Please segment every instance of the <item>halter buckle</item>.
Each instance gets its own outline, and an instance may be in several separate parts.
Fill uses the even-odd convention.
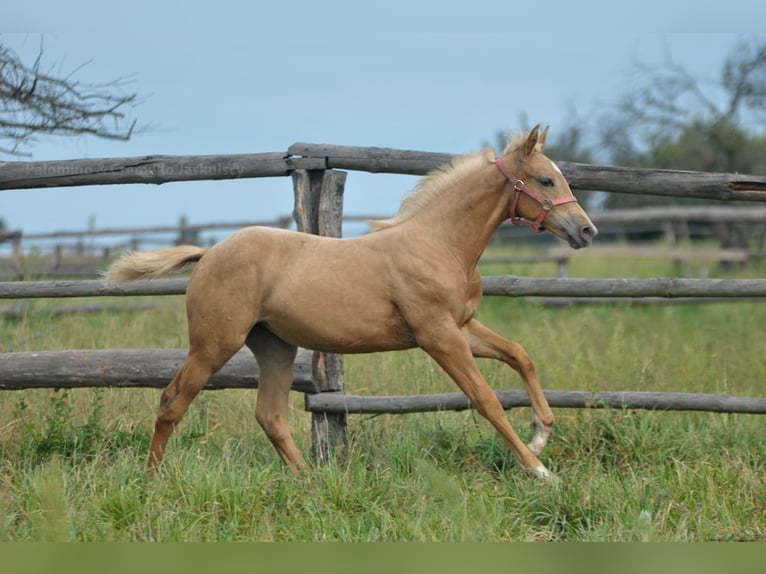
[[[523,191],[525,187],[525,183],[522,179],[517,179],[513,182],[513,186],[516,191]]]

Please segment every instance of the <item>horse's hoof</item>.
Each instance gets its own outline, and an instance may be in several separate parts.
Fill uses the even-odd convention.
[[[541,465],[534,467],[528,468],[527,471],[530,474],[535,478],[553,486],[560,486],[561,482],[560,478],[541,464]]]

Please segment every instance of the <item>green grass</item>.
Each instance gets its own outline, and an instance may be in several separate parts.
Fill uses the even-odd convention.
[[[256,391],[230,390],[201,393],[173,437],[158,477],[148,477],[144,467],[159,391],[143,389],[72,389],[0,392],[0,540],[162,541],[183,540],[501,541],[512,540],[766,540],[766,420],[764,416],[555,409],[558,421],[542,460],[563,479],[559,489],[530,480],[519,468],[496,432],[473,411],[386,416],[349,416],[349,448],[328,466],[314,466],[297,478],[283,466],[253,418]],[[762,351],[766,333],[766,306],[751,302],[686,306],[548,309],[517,300],[485,298],[479,317],[499,332],[525,344],[546,388],[596,390],[658,390],[766,396],[766,366]],[[162,298],[180,304],[153,311],[56,317],[46,314],[56,301],[34,301],[25,320],[0,320],[0,350],[185,346],[186,329],[181,298]],[[455,386],[421,351],[346,357],[347,392],[375,395],[455,391]],[[310,450],[309,415],[303,411],[301,394],[291,397],[293,434],[305,454]],[[493,388],[520,388],[519,378],[504,365],[482,360],[481,366]],[[508,417],[525,439],[529,437],[529,409],[514,409]],[[572,274],[613,276],[611,264],[575,269]]]

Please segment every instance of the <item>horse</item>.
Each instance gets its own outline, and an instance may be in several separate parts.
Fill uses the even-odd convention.
[[[370,222],[374,232],[343,240],[259,226],[244,228],[208,249],[186,245],[154,251],[126,253],[107,270],[106,280],[113,283],[154,277],[195,263],[186,291],[189,346],[187,358],[161,396],[147,464],[153,471],[162,460],[170,435],[206,382],[243,346],[248,346],[259,364],[260,374],[255,413],[256,419],[285,463],[298,473],[306,464],[291,435],[288,420],[288,399],[297,347],[332,353],[353,354],[421,348],[451,377],[481,415],[496,428],[523,469],[536,478],[557,482],[558,478],[539,459],[554,424],[554,416],[541,389],[532,360],[522,346],[495,333],[474,318],[483,292],[477,263],[495,230],[506,219],[539,232],[547,230],[576,249],[588,246],[598,231],[577,201],[560,169],[542,152],[549,128],[540,131],[538,126],[511,139],[498,159],[491,148],[459,156],[420,180],[391,219]],[[491,358],[506,363],[519,374],[531,400],[533,437],[526,445],[511,426],[498,399],[478,369],[476,357]]]

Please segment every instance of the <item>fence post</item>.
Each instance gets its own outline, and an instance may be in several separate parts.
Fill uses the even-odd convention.
[[[54,251],[54,256],[52,264],[52,269],[58,269],[61,267],[63,260],[63,256],[64,246],[61,244],[56,244]]]
[[[22,258],[23,258],[21,241],[23,233],[20,231],[16,231],[18,232],[13,232],[11,240],[12,240],[12,256],[13,266],[16,272],[23,273],[23,265]]]
[[[292,174],[295,195],[294,216],[298,231],[331,237],[342,237],[342,215],[344,186],[347,174],[343,171],[329,170],[295,170]],[[346,414],[312,413],[312,455],[315,460],[326,461],[335,449],[346,444]],[[338,354],[324,353],[315,351],[312,360],[312,375],[317,392],[344,392],[343,356]]]

